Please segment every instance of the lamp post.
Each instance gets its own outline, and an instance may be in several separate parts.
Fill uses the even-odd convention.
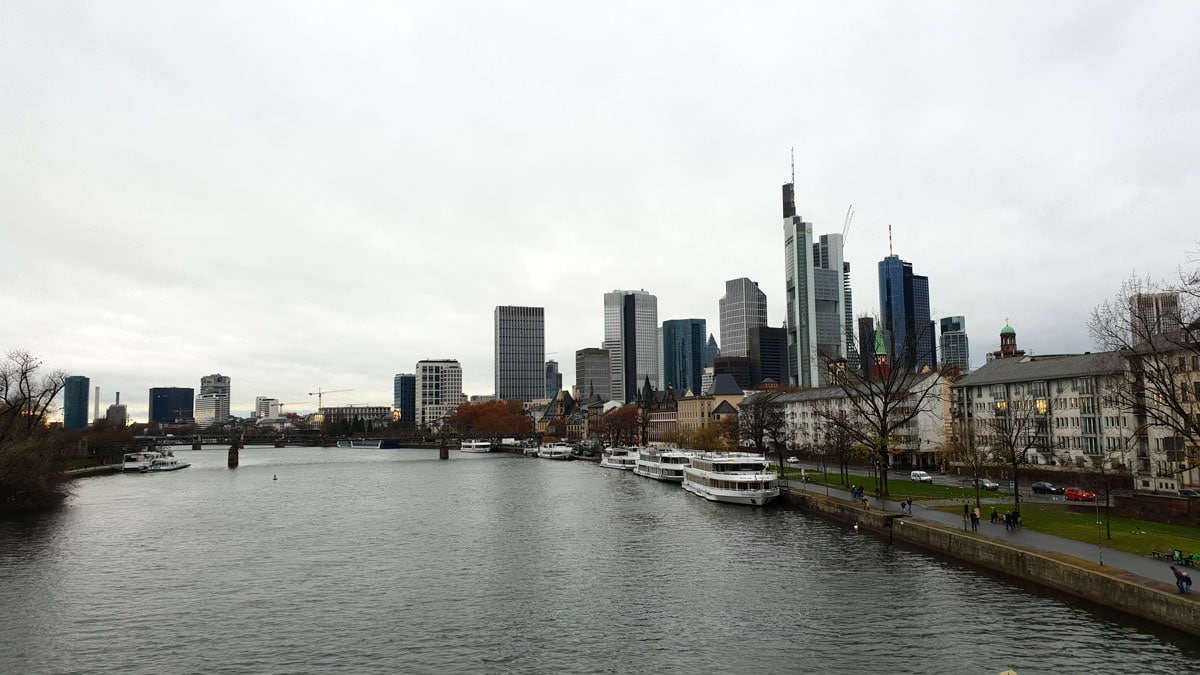
[[[1101,522],[1099,511],[1099,500],[1097,495],[1093,500],[1095,507],[1097,530],[1098,554],[1099,564],[1103,567],[1103,550],[1101,528],[1102,520]],[[1106,492],[1106,502],[1107,500],[1107,490]]]

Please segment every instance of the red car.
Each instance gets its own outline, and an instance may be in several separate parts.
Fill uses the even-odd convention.
[[[1064,495],[1067,500],[1076,501],[1094,501],[1096,496],[1094,492],[1088,491],[1078,487],[1069,487],[1064,490]]]

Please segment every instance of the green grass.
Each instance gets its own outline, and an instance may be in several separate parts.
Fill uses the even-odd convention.
[[[1104,547],[1142,555],[1149,555],[1153,549],[1168,550],[1180,549],[1185,555],[1200,553],[1200,528],[1155,523],[1125,518],[1112,517],[1106,530],[1104,508],[1101,504],[1099,515],[1100,524],[1098,533],[1096,511],[1074,511],[1062,504],[1021,503],[1021,511],[1023,526],[1028,529],[1078,541],[1093,543],[1102,542]],[[953,513],[959,513],[960,506],[935,507]],[[986,526],[990,513],[990,507],[984,507],[982,511]],[[1011,505],[1004,506],[996,505],[1001,514],[1011,509]],[[1111,529],[1111,539],[1107,536]]]
[[[915,501],[932,500],[975,500],[976,490],[972,488],[953,487],[928,483],[920,483],[889,476],[888,484],[889,490],[889,499],[898,501],[911,496]],[[825,485],[839,489],[848,490],[851,483],[864,487],[868,495],[872,495],[877,486],[877,480],[871,476],[849,475],[844,483],[841,476],[835,473],[825,475],[817,471],[805,469],[805,473],[810,483]],[[1011,497],[1011,494],[981,490],[977,493],[981,499]],[[789,480],[801,480],[800,468],[785,467],[785,477]]]

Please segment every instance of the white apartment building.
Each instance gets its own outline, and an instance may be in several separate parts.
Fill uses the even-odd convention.
[[[443,421],[451,415],[465,400],[462,390],[462,372],[460,363],[456,360],[424,360],[416,363],[415,404],[418,426],[436,430],[441,428]]]

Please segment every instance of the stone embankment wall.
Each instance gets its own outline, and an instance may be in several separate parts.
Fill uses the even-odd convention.
[[[1152,581],[1123,571],[1106,568],[1072,557],[1033,550],[989,539],[983,536],[892,513],[865,509],[849,501],[807,493],[785,492],[783,497],[799,508],[872,531],[887,537],[960,559],[969,563],[1031,582],[1182,631],[1200,636],[1200,603],[1177,593],[1173,584]]]
[[[1113,516],[1130,518],[1139,520],[1192,527],[1200,527],[1200,497],[1186,497],[1135,493],[1126,495],[1114,495],[1112,511]]]

